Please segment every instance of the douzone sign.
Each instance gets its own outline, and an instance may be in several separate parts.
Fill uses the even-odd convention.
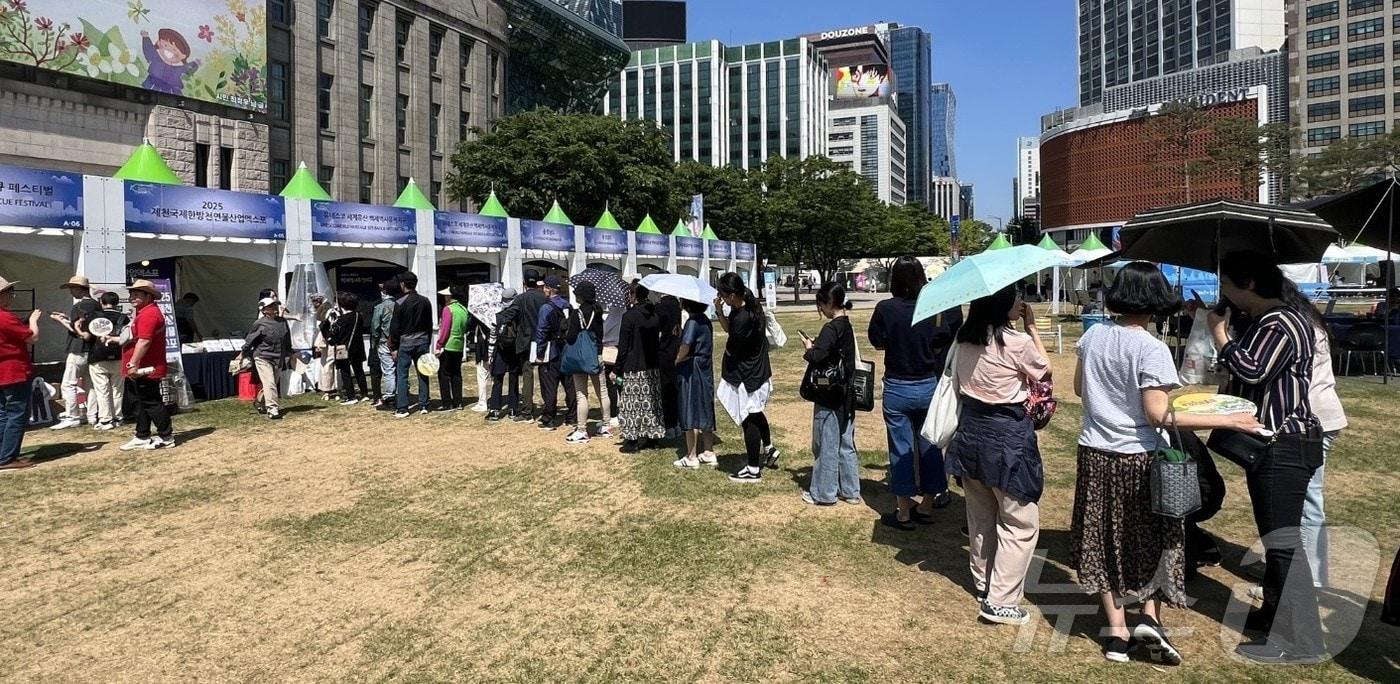
[[[854,27],[824,32],[808,37],[811,40],[818,42],[846,38],[870,35],[875,33],[875,26],[868,26]]]

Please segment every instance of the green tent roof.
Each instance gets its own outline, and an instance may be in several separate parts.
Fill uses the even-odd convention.
[[[402,192],[392,206],[403,208],[409,208],[417,210],[423,210],[432,211],[436,209],[431,202],[421,191],[411,177]]]
[[[497,197],[493,189],[492,190],[480,211],[480,215],[501,218],[509,218],[509,214]]]
[[[986,249],[987,251],[1003,249],[1012,247],[1011,243],[1004,233],[1000,233],[993,242],[988,245]]]
[[[286,198],[316,200],[332,200],[333,198],[323,189],[312,175],[304,162],[302,162],[293,176],[279,194]]]
[[[1038,244],[1038,246],[1044,249],[1052,251],[1059,249],[1059,247],[1047,233]]]
[[[707,223],[703,232],[702,237],[707,240],[717,240],[719,239],[713,230],[711,226]]]
[[[655,222],[648,213],[636,230],[637,233],[652,234],[662,234]]]
[[[553,204],[548,214],[544,217],[543,221],[561,225],[573,225],[572,221],[565,213],[562,209],[557,200]]]
[[[671,235],[685,237],[694,237],[689,228],[683,220],[678,220],[678,222],[674,229],[672,230]]]
[[[1105,249],[1106,247],[1095,233],[1091,232],[1088,238],[1081,244],[1080,249],[1089,250],[1094,250]]]
[[[623,230],[609,210],[605,208],[605,212],[600,217],[597,221],[595,227],[602,229],[615,230]]]
[[[171,170],[156,148],[148,142],[144,142],[136,148],[128,159],[113,176],[120,180],[172,185],[182,185],[182,181]]]

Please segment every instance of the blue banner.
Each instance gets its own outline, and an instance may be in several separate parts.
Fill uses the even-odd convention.
[[[315,241],[402,244],[417,244],[414,209],[375,205],[313,200],[311,204],[312,216],[312,236]]]
[[[125,220],[128,232],[278,240],[285,239],[284,200],[280,196],[218,190],[205,188],[130,182],[124,188]]]
[[[726,261],[730,259],[732,251],[732,243],[728,241],[716,240],[712,240],[708,242],[708,254],[711,259],[725,260]]]
[[[743,261],[753,261],[756,257],[756,246],[752,243],[743,243],[741,242],[734,245],[736,259]]]
[[[575,235],[573,226],[532,220],[521,220],[521,249],[568,252],[575,250]]]
[[[1197,294],[1208,304],[1216,304],[1219,299],[1219,279],[1215,273],[1167,265],[1161,265],[1161,269],[1169,284],[1175,287],[1180,285],[1182,298],[1189,301]]]
[[[592,254],[627,254],[627,232],[620,230],[585,227],[585,252]]]
[[[48,228],[81,228],[83,224],[82,174],[42,170],[0,165],[0,225]]]
[[[507,230],[507,219],[472,214],[438,211],[435,215],[435,227],[436,245],[505,249],[508,245]]]
[[[704,254],[704,241],[700,238],[680,236],[676,236],[676,256],[684,258],[691,258],[700,259]]]
[[[664,235],[649,233],[635,233],[636,253],[639,256],[665,257],[669,255],[670,249],[669,239]]]

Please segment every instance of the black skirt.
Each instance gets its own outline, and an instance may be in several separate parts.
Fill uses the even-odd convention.
[[[964,396],[957,430],[946,452],[948,469],[954,475],[973,478],[987,486],[1000,489],[1026,503],[1038,503],[1044,491],[1043,465],[1033,424],[1022,404],[987,404]]]

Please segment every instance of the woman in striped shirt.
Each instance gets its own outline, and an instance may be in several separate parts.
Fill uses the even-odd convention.
[[[1266,570],[1263,606],[1248,616],[1245,632],[1265,633],[1268,637],[1240,645],[1236,652],[1252,661],[1272,663],[1314,662],[1324,653],[1316,597],[1308,562],[1291,563],[1301,545],[1300,526],[1306,491],[1314,472],[1322,463],[1321,428],[1309,402],[1314,350],[1313,328],[1306,313],[1289,306],[1283,299],[1284,277],[1271,255],[1253,252],[1232,252],[1221,259],[1221,296],[1255,322],[1236,340],[1229,339],[1230,312],[1210,314],[1209,323],[1219,351],[1219,360],[1229,373],[1228,393],[1251,400],[1258,406],[1257,420],[1277,435],[1246,474],[1257,527],[1266,548]]]

